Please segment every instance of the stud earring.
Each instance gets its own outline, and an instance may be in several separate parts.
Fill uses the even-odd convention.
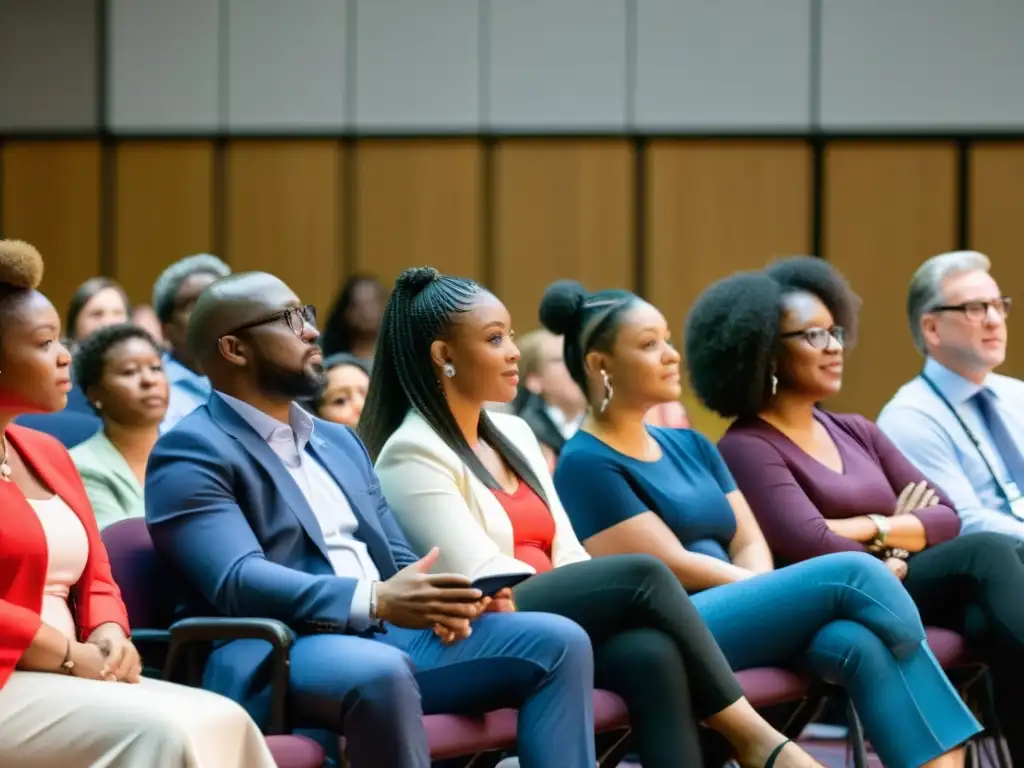
[[[771,388],[772,396],[775,396],[777,394],[778,384],[778,378],[774,373],[771,378]]]
[[[612,400],[614,392],[610,377],[603,368],[600,372],[602,376],[605,395],[600,407],[600,412],[604,413]]]
[[[101,410],[102,408],[102,403],[98,401],[97,401],[93,403],[94,408],[97,410]]]
[[[455,376],[456,372],[455,366],[452,363],[448,362],[443,365],[442,372],[443,370],[443,375],[447,378],[451,378]]]

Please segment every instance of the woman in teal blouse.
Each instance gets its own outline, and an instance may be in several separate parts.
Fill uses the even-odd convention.
[[[129,324],[119,324],[100,329],[88,337],[77,350],[73,362],[75,378],[104,424],[96,435],[72,449],[71,454],[80,473],[100,528],[129,517],[143,517],[145,513],[143,490],[147,460],[159,434],[159,426],[168,407],[168,385],[163,369],[159,347],[153,338],[142,328]]]

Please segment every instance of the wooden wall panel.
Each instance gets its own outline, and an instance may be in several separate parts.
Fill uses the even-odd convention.
[[[100,244],[101,149],[98,142],[89,140],[60,141],[13,141],[3,146],[2,213],[4,236],[28,241],[39,249],[45,261],[45,272],[42,289],[55,305],[63,318],[71,295],[84,280],[101,273]]]
[[[527,140],[505,140],[496,147],[494,205],[495,291],[508,306],[520,334],[538,327],[539,302],[546,287],[559,278],[579,279],[590,290],[614,287],[633,287],[634,213],[634,158],[631,143],[626,140]]]
[[[646,153],[647,245],[645,280],[648,297],[665,315],[682,352],[685,318],[695,297],[713,282],[736,271],[761,267],[778,257],[809,252],[811,221],[811,152],[805,141],[724,141],[664,140],[651,142]],[[720,436],[727,423],[702,408],[687,387],[683,398],[694,427],[713,438]]]
[[[228,261],[235,271],[257,270],[273,273],[286,282],[303,301],[316,304],[322,318],[326,317],[342,279],[341,196],[341,165],[344,159],[339,142],[332,140],[234,140],[229,145],[227,159],[227,200],[226,225]]]
[[[133,302],[150,303],[154,281],[168,264],[190,254],[213,250],[214,195],[213,189],[214,149],[211,141],[122,141],[117,147],[114,252],[114,276],[127,290]]]
[[[985,253],[994,261],[992,271],[1004,294],[1019,297],[1018,301],[1024,302],[1024,263],[1019,256],[1024,242],[1021,225],[1024,220],[1024,142],[975,144],[971,150],[970,203],[970,247]],[[1024,331],[1014,330],[1023,327],[1020,322],[1021,309],[1009,318],[1010,334],[1007,361],[1000,372],[1017,377],[1024,377]]]
[[[873,420],[897,388],[919,370],[923,362],[912,345],[905,309],[908,281],[919,264],[930,256],[956,247],[957,219],[956,147],[950,142],[915,142],[854,141],[831,143],[827,149],[824,224],[824,254],[843,272],[862,299],[859,345],[848,355],[843,392],[830,405],[837,410],[858,412]]]
[[[445,273],[482,279],[482,146],[476,139],[456,140],[369,140],[359,142],[356,150],[355,247],[353,262],[355,270],[375,274],[388,286],[409,266],[430,265]]]

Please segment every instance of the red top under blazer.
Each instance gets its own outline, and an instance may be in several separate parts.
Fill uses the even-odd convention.
[[[0,481],[0,688],[6,683],[21,657],[30,645],[41,624],[40,615],[48,565],[48,552],[44,531],[35,512],[15,483]],[[113,621],[129,634],[127,613],[118,588],[113,580],[109,563],[84,486],[67,450],[54,437],[12,424],[6,431],[8,439],[43,482],[73,510],[85,528],[89,546],[89,555],[81,580],[70,589],[69,602],[82,641],[99,625]]]

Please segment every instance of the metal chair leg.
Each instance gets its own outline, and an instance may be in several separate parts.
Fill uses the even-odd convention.
[[[854,768],[867,768],[868,764],[867,751],[862,725],[853,703],[848,701],[847,704],[847,711],[849,726],[849,739],[850,745],[853,755]]]

